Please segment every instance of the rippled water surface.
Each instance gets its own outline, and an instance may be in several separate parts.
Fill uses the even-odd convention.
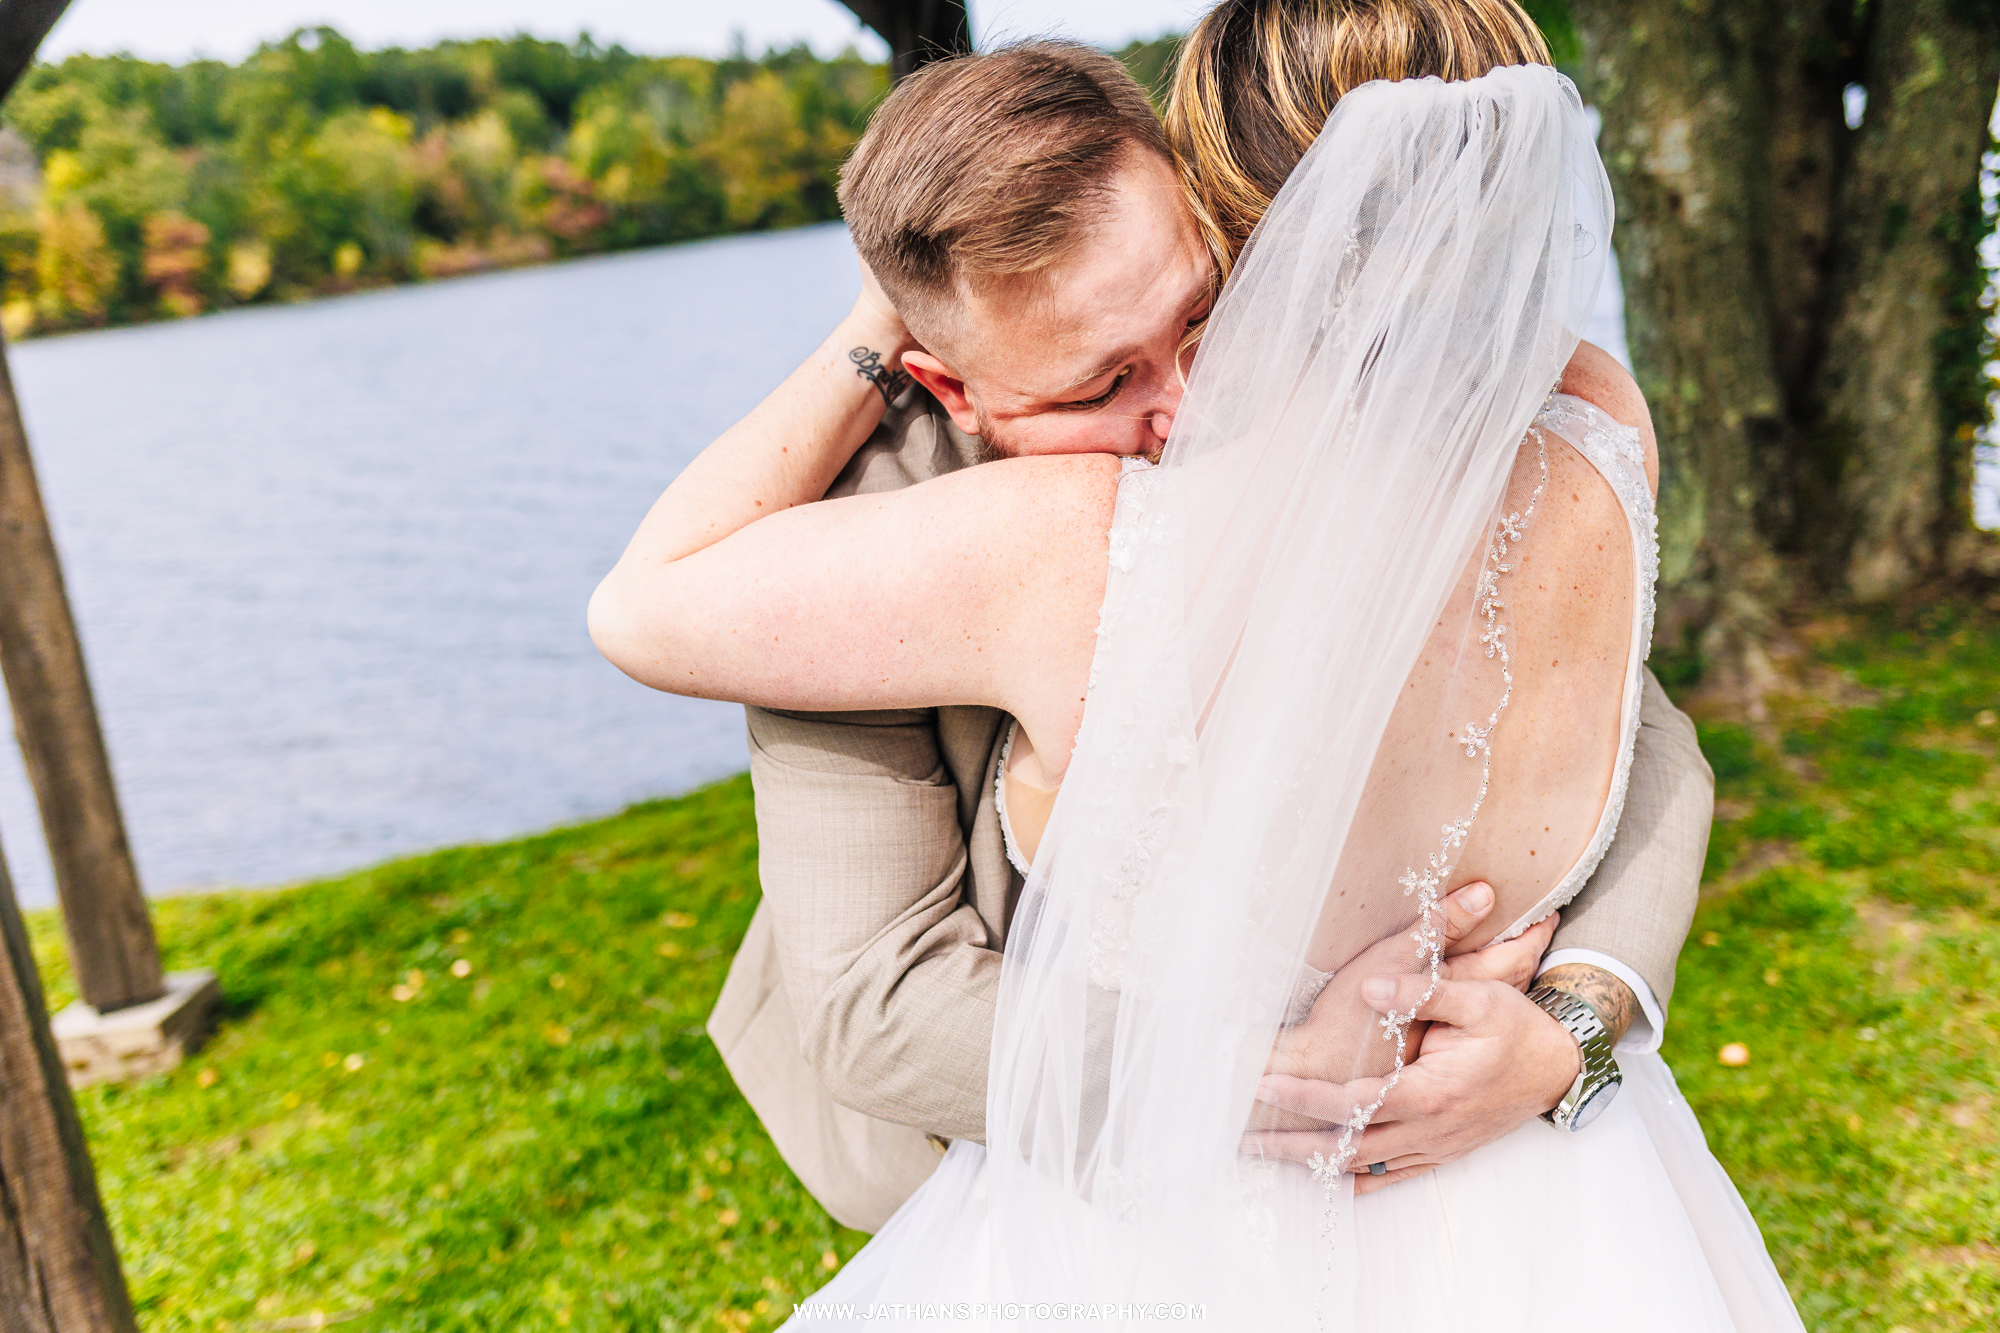
[[[737,771],[746,763],[739,709],[658,695],[627,680],[597,656],[584,631],[585,600],[651,501],[689,458],[807,354],[852,300],[855,268],[844,231],[834,227],[673,248],[314,303],[26,343],[11,355],[141,870],[148,892],[296,879],[441,844],[498,837],[608,811]],[[54,894],[31,796],[12,746],[0,760],[0,834],[24,904],[51,903]]]

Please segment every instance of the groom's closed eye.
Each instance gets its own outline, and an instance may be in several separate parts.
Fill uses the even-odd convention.
[[[1117,372],[1107,389],[1102,393],[1091,398],[1066,402],[1060,405],[1064,410],[1088,410],[1105,406],[1114,399],[1130,378],[1132,372],[1129,366]]]

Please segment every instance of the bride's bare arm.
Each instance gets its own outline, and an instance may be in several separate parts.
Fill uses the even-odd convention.
[[[1105,553],[1119,470],[1117,459],[1096,455],[1004,460],[891,493],[802,504],[802,490],[824,485],[812,460],[792,463],[722,458],[697,471],[707,455],[666,493],[590,603],[590,632],[607,659],[642,683],[673,693],[806,711],[973,703],[999,706],[1019,717],[1044,755],[1066,755],[1078,721],[1105,579]]]
[[[917,345],[871,276],[864,271],[864,288],[852,310],[805,362],[745,417],[707,447],[661,496],[638,528],[621,562],[670,562],[713,543],[752,522],[788,507],[818,500],[882,418],[887,402],[909,382],[900,359]]]

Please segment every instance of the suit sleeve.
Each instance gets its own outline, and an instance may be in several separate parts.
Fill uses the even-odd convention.
[[[1614,959],[1646,982],[1662,1023],[1673,988],[1676,961],[1694,915],[1713,812],[1713,775],[1698,746],[1693,722],[1672,704],[1650,671],[1644,673],[1640,723],[1623,815],[1613,843],[1583,891],[1565,908],[1548,957],[1563,951],[1585,951]]]
[[[751,766],[760,839],[760,871],[785,985],[797,1022],[802,1055],[837,1101],[873,1117],[914,1126],[945,1137],[983,1140],[986,1079],[1002,947],[962,891],[969,859],[958,815],[959,792],[940,754],[935,717],[929,710],[827,715],[788,714],[749,708]]]
[[[983,1141],[986,1078],[1003,940],[994,937],[966,890],[969,860],[960,814],[961,794],[941,753],[936,710],[833,714],[784,713],[746,709],[760,846],[760,874],[774,945],[805,1061],[835,1101],[870,1116],[946,1137]],[[980,442],[959,432],[929,394],[914,384],[904,392],[828,492],[829,497],[896,490],[978,462]]]

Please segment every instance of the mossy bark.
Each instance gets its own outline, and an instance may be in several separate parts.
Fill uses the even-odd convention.
[[[1815,551],[1827,573],[1865,601],[1890,597],[1951,565],[1953,538],[1969,527],[1970,452],[1977,421],[1945,382],[1962,352],[1956,325],[1982,315],[1959,298],[1967,280],[1984,282],[1977,263],[1979,175],[2000,75],[2000,44],[1990,23],[1966,23],[1953,0],[1879,0],[1863,80],[1870,96],[1843,189],[1838,250],[1840,297],[1817,390],[1839,491],[1828,517],[1846,546]]]
[[[1763,219],[1756,190],[1765,106],[1746,8],[1730,0],[1640,0],[1636,3],[1581,0],[1572,5],[1582,52],[1585,93],[1605,117],[1601,147],[1618,202],[1615,242],[1626,292],[1627,334],[1640,384],[1651,405],[1661,451],[1660,532],[1663,550],[1660,638],[1677,644],[1687,630],[1704,629],[1706,655],[1721,656],[1761,638],[1782,581],[1771,543],[1755,519],[1759,460],[1784,420],[1784,398],[1774,351]]]
[[[1662,640],[1677,646],[1692,635],[1710,660],[1758,672],[1757,646],[1785,601],[1801,592],[1885,598],[1952,569],[1967,549],[1970,439],[1986,420],[1979,177],[2000,70],[2000,7],[1989,0],[1571,0],[1585,96],[1604,114],[1603,153],[1619,199],[1617,247],[1625,281],[1629,342],[1662,444]],[[1858,130],[1846,123],[1848,87],[1866,89],[1867,107]]]

